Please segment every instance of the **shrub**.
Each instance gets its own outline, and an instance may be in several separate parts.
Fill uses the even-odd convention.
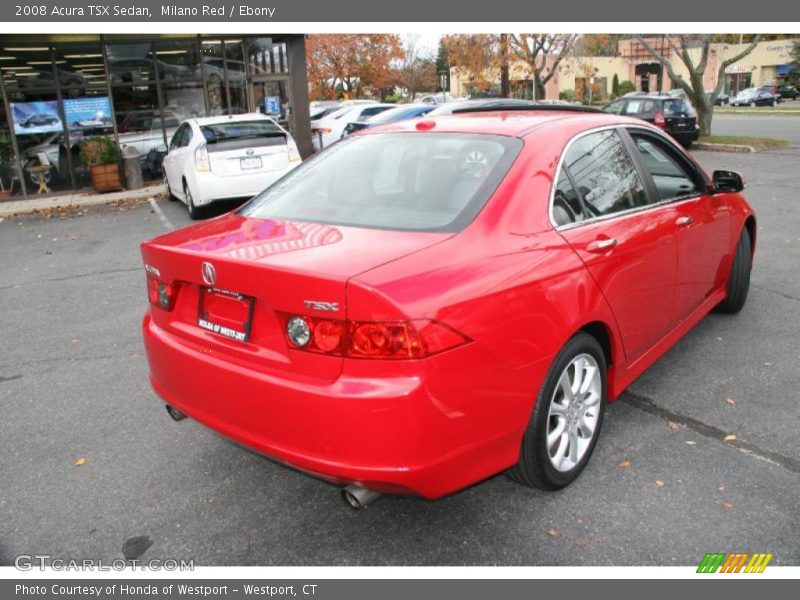
[[[615,73],[613,77],[612,84],[612,96],[617,98],[620,94],[620,83],[618,75]]]
[[[89,167],[110,164],[116,164],[118,160],[118,148],[112,139],[102,136],[94,136],[84,139],[80,144],[80,158],[83,165]]]
[[[624,95],[628,93],[632,92],[636,90],[635,84],[629,80],[626,80],[619,83],[619,95]]]
[[[559,99],[565,101],[572,102],[575,98],[575,92],[571,89],[566,89],[568,90],[563,90],[559,92]]]

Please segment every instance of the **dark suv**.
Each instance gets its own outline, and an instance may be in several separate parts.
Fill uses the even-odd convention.
[[[699,136],[699,130],[696,113],[690,103],[682,98],[658,94],[646,95],[624,97],[613,101],[603,108],[604,112],[626,116],[635,117],[650,122],[663,129],[687,149]]]
[[[784,84],[777,87],[777,92],[782,98],[796,100],[800,97],[800,92],[796,86],[789,84]]]

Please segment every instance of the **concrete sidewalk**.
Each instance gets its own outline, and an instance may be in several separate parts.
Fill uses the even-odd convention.
[[[165,194],[165,187],[162,183],[137,190],[106,193],[83,192],[37,198],[35,196],[20,200],[0,202],[0,217],[9,217],[15,215],[26,214],[60,207],[65,208],[73,208],[108,204],[116,201],[127,200],[145,199]]]

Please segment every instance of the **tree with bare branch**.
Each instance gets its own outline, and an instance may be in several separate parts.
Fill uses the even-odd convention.
[[[510,34],[508,40],[509,52],[518,59],[526,64],[530,75],[533,81],[535,99],[544,99],[546,95],[546,85],[555,74],[562,60],[568,55],[579,36],[574,34],[517,33],[519,34]]]
[[[751,42],[741,51],[718,62],[717,81],[715,88],[708,96],[705,92],[704,75],[708,65],[713,35],[707,34],[689,36],[680,34],[663,36],[671,48],[679,58],[689,73],[689,81],[678,74],[668,57],[664,56],[642,35],[633,36],[665,68],[672,82],[685,92],[697,112],[701,135],[710,135],[715,101],[724,88],[726,69],[752,52],[761,39],[760,35],[754,36]],[[695,64],[689,51],[693,44],[700,48],[699,59]]]

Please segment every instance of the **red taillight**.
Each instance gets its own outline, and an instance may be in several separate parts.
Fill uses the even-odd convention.
[[[305,316],[285,315],[281,315],[287,340],[292,348],[321,354],[351,358],[374,359],[420,359],[462,345],[469,340],[443,324],[428,320],[422,320],[399,322],[371,322],[332,320]],[[292,336],[287,332],[287,327],[292,319],[303,319],[311,333],[308,342],[304,343],[306,338],[301,338],[301,345],[292,341]]]
[[[316,347],[322,352],[329,353],[339,351],[344,334],[344,327],[342,323],[338,321],[330,321],[326,320],[315,323],[313,330],[313,341]]]
[[[662,113],[658,113],[655,115],[654,124],[657,126],[661,127],[665,127],[666,125],[666,121]]]
[[[163,282],[148,274],[147,278],[148,292],[148,297],[151,304],[168,311],[173,309],[176,292],[176,285]]]

